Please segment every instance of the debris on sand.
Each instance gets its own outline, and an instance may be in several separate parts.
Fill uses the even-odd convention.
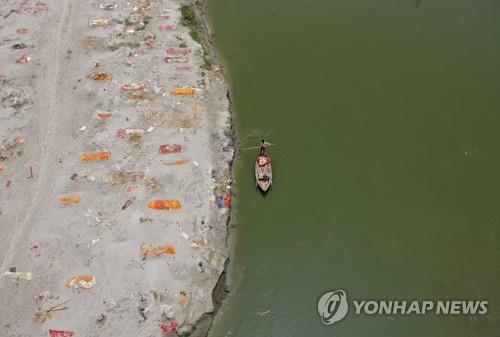
[[[147,246],[141,245],[141,256],[145,257],[150,256],[157,256],[161,254],[174,255],[176,252],[175,248],[171,245],[167,244],[168,245],[155,247],[151,246]]]
[[[87,37],[82,40],[82,45],[84,49],[91,50],[95,50],[99,51],[100,50],[104,50],[108,48],[108,44],[106,40],[102,38],[96,37]]]
[[[132,91],[127,93],[127,98],[131,100],[150,100],[154,99],[156,95],[155,94],[153,91],[143,90],[145,91]]]
[[[178,328],[178,323],[175,321],[177,320],[173,320],[167,323],[161,323],[159,327],[161,332],[165,333],[166,334],[176,333]]]
[[[12,44],[12,49],[20,50],[22,49],[26,49],[27,47],[27,45],[23,43],[17,43],[13,45]]]
[[[36,298],[36,300],[41,302],[46,301],[55,297],[53,295],[50,291],[42,291]]]
[[[121,89],[124,91],[130,91],[137,90],[144,91],[145,89],[145,84],[143,83],[137,83],[133,82],[135,83],[127,84],[122,85]]]
[[[34,177],[33,170],[33,166],[30,166],[28,172],[29,172],[28,176],[25,177],[28,179],[33,179]]]
[[[164,24],[159,26],[159,31],[168,31],[173,30],[177,28],[176,24]]]
[[[62,205],[67,206],[67,205],[79,203],[80,199],[80,196],[76,195],[69,195],[67,196],[63,196],[59,197],[59,200]]]
[[[101,119],[108,119],[112,117],[112,113],[108,113],[100,112],[95,114]]]
[[[181,145],[175,144],[165,144],[159,146],[159,153],[163,154],[172,153],[179,153],[183,150],[182,149]]]
[[[152,222],[153,220],[151,218],[147,217],[140,217],[139,220],[140,223]]]
[[[96,17],[98,18],[93,18],[89,20],[89,25],[90,27],[101,26],[106,26],[109,24],[109,20],[105,17]]]
[[[179,295],[179,303],[182,304],[186,303],[188,299],[186,292],[182,291],[181,291]]]
[[[191,48],[184,48],[168,47],[166,51],[166,62],[169,63],[186,63],[190,60],[189,59],[188,57],[191,52]]]
[[[115,3],[109,3],[105,4],[100,4],[100,9],[107,10],[113,10],[117,8],[117,4]]]
[[[108,80],[112,78],[112,75],[108,73],[92,73],[89,78],[93,80]]]
[[[48,319],[52,318],[53,312],[67,309],[66,305],[69,301],[70,300],[63,302],[45,309],[41,307],[39,307],[33,319],[34,321],[42,324],[43,323]]]
[[[124,138],[127,135],[143,135],[145,132],[145,130],[141,129],[118,129],[116,133],[116,136],[120,138]]]
[[[48,11],[49,7],[47,4],[40,1],[39,1],[34,4],[36,5],[30,6],[26,6],[22,9],[26,12],[34,13],[35,14]]]
[[[194,95],[196,92],[196,88],[190,87],[186,87],[184,88],[172,88],[170,91],[171,94],[178,95]]]
[[[175,209],[180,209],[181,205],[180,201],[172,199],[153,199],[148,202],[148,207],[152,209],[166,210]]]
[[[96,161],[108,160],[111,155],[111,151],[97,151],[95,152],[90,152],[81,154],[80,157],[81,162]]]
[[[71,337],[75,334],[74,333],[73,331],[59,330],[55,330],[49,329],[49,331],[50,337]]]
[[[95,222],[95,226],[99,228],[99,231],[101,231],[105,228],[112,229],[112,226],[118,224],[118,220],[111,215],[113,214],[102,212],[97,212],[97,216],[94,217]]]
[[[121,208],[121,210],[124,210],[128,208],[136,199],[135,197],[131,197],[133,198],[129,198],[124,204]]]
[[[189,162],[188,161],[187,159],[181,159],[179,160],[175,160],[164,163],[166,165],[183,165]]]
[[[30,272],[17,272],[7,271],[3,273],[3,276],[6,277],[15,279],[19,280],[19,279],[31,281],[32,279],[32,273]]]
[[[17,153],[19,156],[21,153],[19,147],[24,143],[23,139],[20,137],[15,137],[14,139],[10,140],[4,140],[0,146],[0,160],[6,161],[6,160],[10,159],[13,155]]]
[[[21,63],[19,64],[27,63],[31,61],[31,57],[27,55],[22,55],[16,59],[16,63]]]
[[[112,170],[112,171],[105,175],[104,175],[102,179],[104,183],[109,184],[123,184],[129,182],[135,182],[141,180],[145,178],[145,173],[141,171],[120,171]]]
[[[90,289],[94,287],[96,283],[96,279],[95,276],[91,275],[74,275],[68,279],[66,283],[66,287],[69,287],[75,289]]]

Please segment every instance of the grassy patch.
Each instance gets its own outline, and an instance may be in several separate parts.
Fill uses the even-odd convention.
[[[189,34],[194,41],[199,42],[201,41],[198,30],[195,29],[197,28],[191,28],[189,32]]]
[[[202,69],[205,70],[210,70],[213,64],[211,59],[205,54],[203,56],[203,64],[201,66]]]
[[[199,33],[197,21],[195,12],[192,6],[188,5],[182,5],[180,9],[181,11],[181,17],[182,15],[181,22],[182,24],[190,29],[189,34],[193,40],[197,41],[195,42],[200,42],[201,38]]]
[[[182,337],[190,337],[192,334],[196,329],[196,327],[194,326],[190,329],[192,330],[187,330],[183,332],[178,336]]]
[[[180,9],[182,18],[181,19],[181,23],[185,26],[189,28],[189,34],[192,39],[197,42],[201,44],[202,37],[200,32],[198,23],[195,11],[193,7],[189,5],[182,5]],[[211,70],[213,64],[211,59],[207,55],[202,44],[203,49],[195,51],[202,57],[203,61],[201,65],[201,69],[207,71]],[[179,46],[184,48],[188,46],[184,42],[183,41]]]
[[[115,51],[123,47],[127,47],[133,49],[140,47],[140,43],[132,42],[119,42],[121,43],[114,44],[109,47],[109,48],[111,51]]]
[[[157,34],[147,35],[148,34],[144,35],[144,41],[152,39],[150,40],[156,40],[157,36],[155,35]]]
[[[139,31],[145,30],[147,25],[150,23],[151,19],[151,17],[148,16],[144,17],[142,21],[136,22],[133,21],[126,17],[124,21],[120,21],[120,23],[124,24],[127,27],[133,27],[134,30]],[[118,22],[120,20],[114,20]]]
[[[181,8],[182,21],[181,21],[184,26],[188,26],[188,27],[192,26],[196,26],[196,15],[192,6],[188,5],[182,5]]]

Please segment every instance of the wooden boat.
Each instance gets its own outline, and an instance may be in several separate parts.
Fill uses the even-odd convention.
[[[256,184],[264,193],[268,190],[272,184],[272,170],[271,157],[266,152],[266,144],[264,140],[262,140],[260,150],[260,155],[256,158],[255,167],[255,172]]]

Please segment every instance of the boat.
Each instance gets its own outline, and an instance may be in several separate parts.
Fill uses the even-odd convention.
[[[262,139],[261,143],[260,152],[259,156],[256,158],[255,167],[255,174],[256,184],[259,189],[263,192],[267,192],[270,187],[271,187],[272,183],[272,166],[271,162],[272,162],[271,156],[268,155],[266,151],[266,142]]]

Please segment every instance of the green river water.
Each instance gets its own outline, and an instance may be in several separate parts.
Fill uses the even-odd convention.
[[[231,292],[215,323],[211,337],[298,336],[500,337],[500,58],[500,2],[496,0],[208,0],[208,10],[217,48],[225,62],[232,88],[238,136],[242,147],[257,146],[261,136],[278,145],[270,147],[274,168],[274,186],[265,197],[254,188],[253,165],[258,149],[239,152],[236,162],[235,222],[237,226],[231,272]],[[352,306],[343,321],[324,327],[317,312],[317,301],[325,291],[344,288],[349,299],[488,299],[490,312],[486,316],[391,315],[354,315]]]

